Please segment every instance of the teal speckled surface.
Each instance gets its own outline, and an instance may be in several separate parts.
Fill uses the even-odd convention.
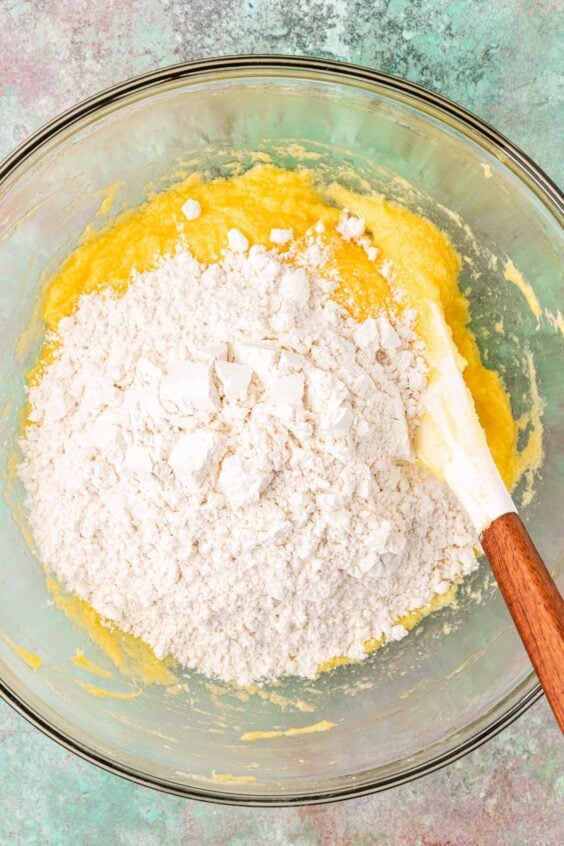
[[[270,52],[310,54],[356,62],[410,78],[449,96],[487,120],[524,148],[556,180],[562,157],[562,101],[558,99],[563,70],[558,23],[558,0],[414,0],[287,0],[283,3],[257,0],[73,0],[1,0],[0,5],[0,156],[57,113],[101,88],[151,68],[188,59],[239,52]],[[563,746],[544,699],[493,741],[446,769],[393,791],[332,806],[270,810],[219,807],[173,798],[127,783],[76,758],[36,731],[6,705],[0,702],[0,846],[31,844],[43,846],[160,846],[166,844],[345,846],[376,844],[407,846],[549,846],[564,841],[564,825],[560,810],[564,788]]]

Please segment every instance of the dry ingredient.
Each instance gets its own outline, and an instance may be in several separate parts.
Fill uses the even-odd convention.
[[[239,684],[291,674],[314,677],[320,664],[336,656],[364,657],[366,639],[401,639],[408,631],[396,621],[448,589],[452,581],[476,567],[474,530],[452,494],[415,461],[412,444],[426,372],[422,344],[412,329],[414,313],[383,314],[359,324],[330,298],[340,279],[328,271],[326,250],[313,227],[304,246],[292,248],[293,230],[272,229],[271,243],[290,246],[286,253],[250,245],[243,233],[231,228],[222,261],[204,267],[182,246],[154,270],[133,276],[123,297],[108,291],[81,296],[76,311],[58,324],[56,357],[29,392],[31,423],[21,444],[25,457],[19,472],[26,485],[30,521],[43,563],[107,619],[147,641],[159,657],[172,656],[185,665]],[[338,228],[342,238],[357,240],[372,261],[378,253],[364,234],[362,221],[344,214]],[[190,220],[202,210],[188,200],[183,211]]]

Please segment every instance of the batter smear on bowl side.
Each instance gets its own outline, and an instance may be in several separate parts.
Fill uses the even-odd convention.
[[[425,333],[416,304],[424,296],[439,304],[465,357],[467,377],[494,456],[509,487],[524,469],[516,449],[517,427],[499,377],[482,366],[474,338],[467,328],[468,307],[456,284],[460,260],[446,237],[429,222],[378,197],[358,197],[335,185],[327,191],[338,208],[317,192],[311,172],[288,172],[263,164],[241,176],[207,182],[197,175],[122,217],[71,255],[47,289],[42,313],[51,332],[28,389],[29,410],[19,473],[26,486],[30,524],[44,565],[109,623],[141,638],[160,656],[239,684],[288,675],[311,676],[343,659],[361,659],[380,643],[403,638],[419,617],[476,565],[477,538],[468,518],[449,490],[417,461],[413,445],[419,421],[421,395],[429,378]]]

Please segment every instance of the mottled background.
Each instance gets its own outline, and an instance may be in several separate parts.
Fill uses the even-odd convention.
[[[562,159],[562,14],[558,0],[289,0],[280,3],[251,0],[0,0],[0,157],[62,109],[108,85],[156,67],[188,59],[242,52],[301,53],[351,61],[410,78],[454,99],[487,120],[515,141],[557,180]],[[154,793],[101,771],[62,750],[0,702],[0,846],[36,844],[43,846],[159,846],[171,844],[342,846],[377,844],[397,846],[550,846],[564,841],[564,826],[559,807],[564,791],[563,748],[544,699],[495,740],[447,769],[391,792],[332,806],[297,809],[261,810],[210,806]]]

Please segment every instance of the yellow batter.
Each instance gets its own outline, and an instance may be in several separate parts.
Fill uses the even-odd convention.
[[[42,317],[48,328],[54,331],[62,318],[70,314],[82,294],[111,287],[118,292],[125,292],[132,270],[143,272],[154,268],[160,255],[173,253],[182,237],[197,260],[207,263],[220,259],[230,228],[238,228],[252,243],[273,247],[269,239],[271,228],[294,229],[294,247],[320,219],[326,228],[322,236],[331,248],[330,265],[335,266],[343,283],[333,296],[360,321],[386,307],[398,310],[389,284],[380,271],[385,261],[392,260],[395,273],[394,286],[408,292],[409,307],[416,306],[419,316],[416,328],[431,350],[434,338],[426,332],[425,315],[429,302],[439,303],[465,365],[464,374],[495,461],[507,486],[511,489],[526,469],[540,461],[541,449],[539,430],[533,428],[529,443],[519,453],[517,446],[519,423],[513,418],[509,399],[499,375],[483,366],[474,334],[469,330],[469,304],[457,285],[461,260],[446,236],[429,221],[377,195],[359,196],[338,185],[329,186],[322,195],[316,187],[312,171],[285,171],[265,163],[233,178],[206,181],[197,173],[141,206],[120,214],[112,226],[98,233],[88,228],[79,247],[64,262],[47,287],[42,305]],[[365,220],[368,232],[379,253],[376,262],[369,261],[365,251],[356,243],[343,241],[335,229],[343,207]],[[83,616],[99,645],[124,669],[123,640],[118,648],[111,639],[115,636],[101,625],[93,611],[78,600],[72,611],[74,618]],[[197,220],[187,221],[180,208],[189,197],[201,203],[202,213]],[[54,349],[46,344],[29,379],[38,379],[44,366],[50,361]],[[407,615],[400,622],[409,628],[445,600]],[[169,683],[168,670],[158,671],[149,659],[149,679]],[[323,666],[326,670],[347,660],[337,657]],[[372,651],[380,645],[376,640],[366,642],[366,651]],[[58,592],[56,602],[66,605]]]
[[[34,653],[27,650],[15,643],[12,639],[5,635],[4,639],[13,652],[27,664],[32,670],[36,670],[43,666],[43,661],[40,656],[39,656]]]
[[[280,737],[290,737],[319,732],[329,731],[337,724],[324,720],[315,724],[298,728],[292,728],[285,730],[257,731],[244,733],[240,739],[244,741],[252,741],[279,738]]]

